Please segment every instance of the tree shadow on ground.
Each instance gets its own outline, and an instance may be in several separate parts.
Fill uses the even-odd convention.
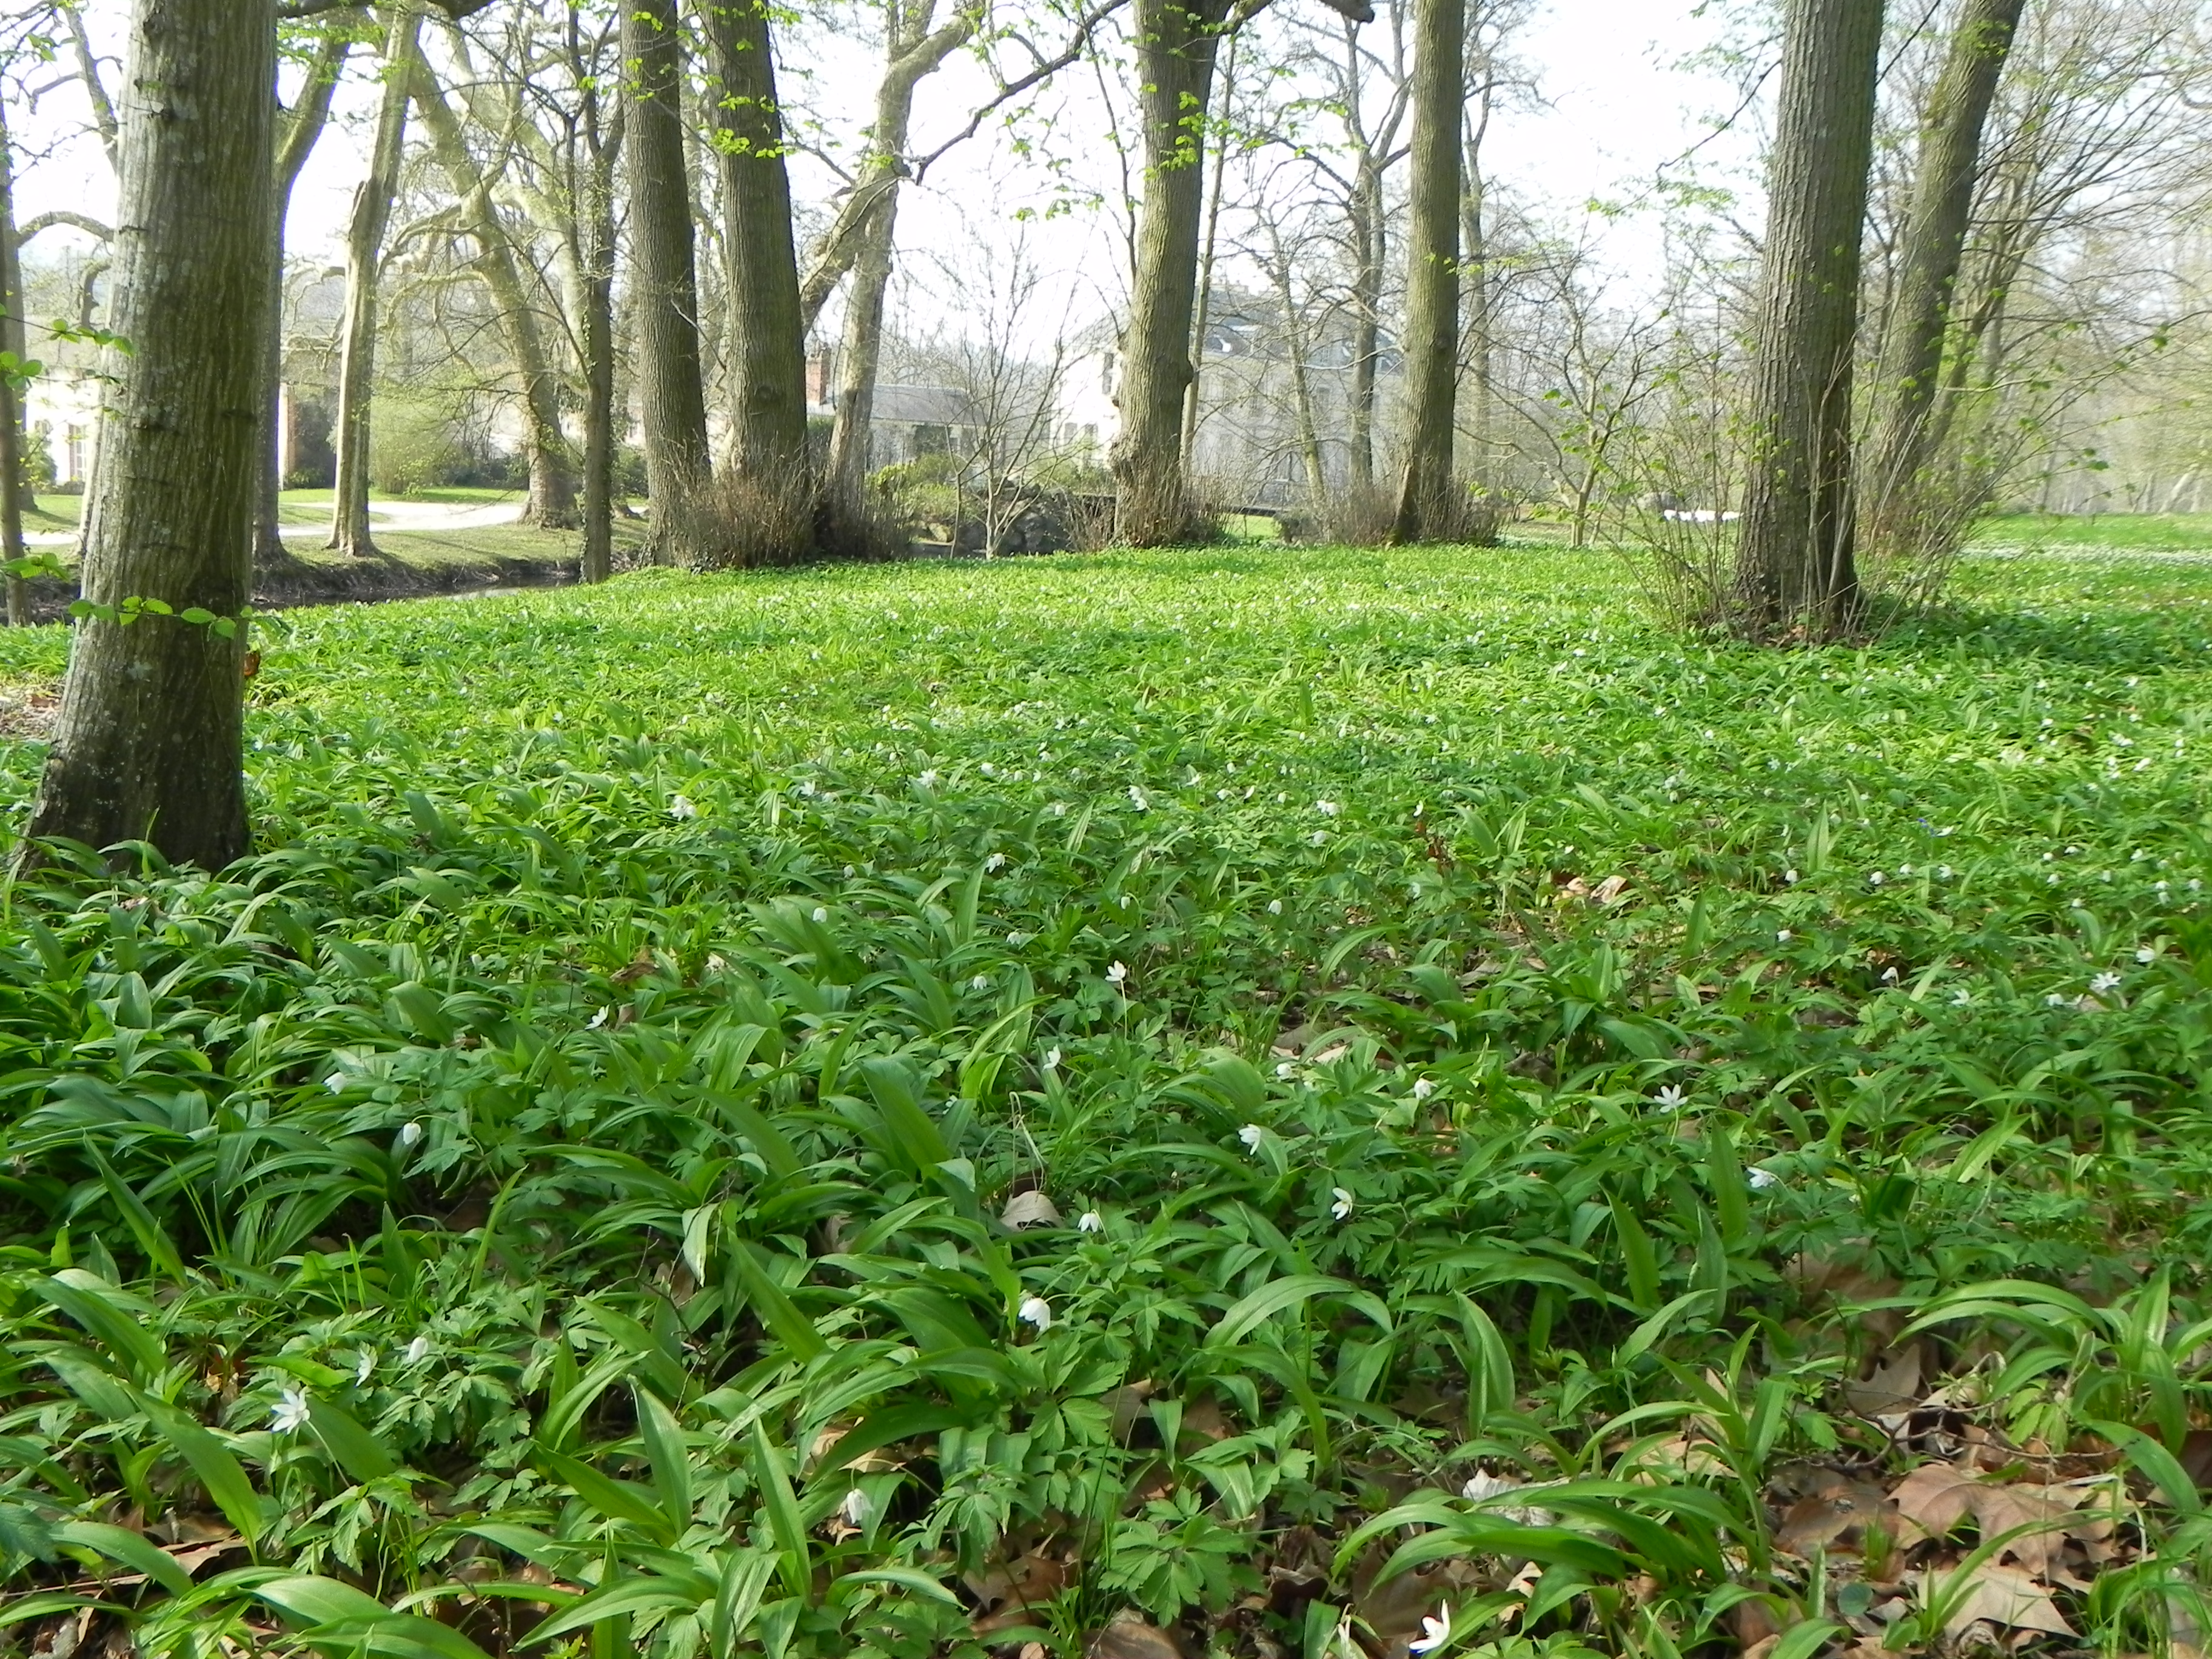
[[[2100,607],[2087,615],[2064,616],[2013,606],[1952,601],[1921,607],[1903,615],[1884,632],[1878,648],[1886,653],[1936,652],[2014,664],[2023,659],[2136,672],[2212,666],[2212,609],[2198,599],[2191,608],[2125,611]]]

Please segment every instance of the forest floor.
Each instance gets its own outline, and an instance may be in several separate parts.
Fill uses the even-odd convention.
[[[649,570],[600,587],[290,611],[266,623],[248,725],[258,854],[226,873],[15,880],[0,963],[0,1653],[131,1630],[149,1653],[279,1641],[407,1659],[560,1652],[1127,1659],[1638,1656],[2202,1650],[2212,1451],[2212,945],[2203,780],[2212,745],[2212,568],[2130,556],[1970,558],[1948,605],[1871,647],[1773,653],[1682,638],[1650,621],[1612,559],[1526,547],[1467,554],[1247,547],[699,577]],[[52,628],[0,632],[0,682],[49,695],[67,640]],[[21,811],[41,747],[0,741],[0,798]]]

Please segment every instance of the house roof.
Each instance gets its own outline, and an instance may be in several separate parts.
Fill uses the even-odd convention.
[[[879,384],[874,390],[872,419],[878,422],[959,426],[976,424],[971,398],[955,387]]]

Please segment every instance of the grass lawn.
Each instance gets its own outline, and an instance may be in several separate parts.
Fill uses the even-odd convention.
[[[2115,552],[2212,551],[2212,514],[2117,514],[2098,515],[2014,514],[1988,519],[1977,526],[1972,540],[1979,546]]]
[[[1951,608],[1873,648],[1768,653],[1682,639],[1650,623],[1611,559],[1548,550],[1350,551],[1255,546],[703,578],[646,571],[598,589],[288,613],[271,626],[249,720],[259,855],[226,874],[15,887],[0,989],[0,1571],[21,1629],[96,1595],[149,1652],[284,1626],[337,1653],[650,1653],[914,1659],[940,1653],[1405,1659],[1412,1641],[1487,1656],[1929,1651],[1972,1632],[2121,1654],[2201,1642],[2212,1176],[2212,929],[2206,925],[2212,569],[2167,560],[1970,559]],[[0,635],[0,679],[50,679],[66,641],[49,628]],[[0,743],[0,793],[21,811],[41,751]]]

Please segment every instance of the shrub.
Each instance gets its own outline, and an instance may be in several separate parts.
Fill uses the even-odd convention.
[[[1394,537],[1398,506],[1396,489],[1377,483],[1345,487],[1318,503],[1282,515],[1279,523],[1285,541],[1352,546],[1387,545]],[[1430,540],[1437,544],[1488,547],[1496,545],[1506,513],[1501,498],[1480,491],[1471,482],[1463,481],[1453,495],[1450,519]]]
[[[369,469],[373,484],[386,494],[404,496],[454,482],[473,460],[460,426],[450,408],[436,399],[387,394],[378,397],[372,416]]]

